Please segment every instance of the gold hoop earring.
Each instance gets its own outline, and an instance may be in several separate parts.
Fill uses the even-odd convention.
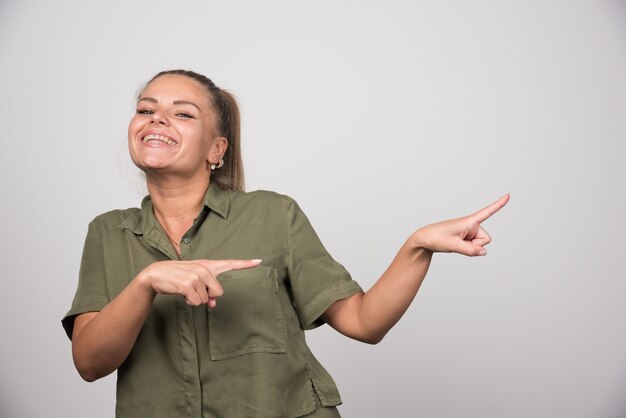
[[[221,158],[220,158],[218,163],[212,163],[210,164],[210,168],[211,170],[215,170],[220,168],[223,167],[224,163],[223,159]]]

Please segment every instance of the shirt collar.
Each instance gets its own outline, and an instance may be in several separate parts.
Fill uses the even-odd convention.
[[[129,230],[138,235],[142,235],[155,228],[156,218],[154,215],[152,201],[149,194],[142,201],[141,206],[141,210],[131,214],[120,223],[119,227]],[[228,217],[230,202],[229,192],[221,189],[215,183],[211,183],[206,192],[202,204],[225,219]]]
[[[230,204],[230,192],[223,190],[215,183],[211,183],[205,195],[203,202],[203,204],[211,210],[215,212],[225,219],[228,217],[229,210]]]

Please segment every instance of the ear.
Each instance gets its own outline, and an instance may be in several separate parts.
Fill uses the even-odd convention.
[[[207,161],[210,163],[218,163],[220,159],[224,156],[228,146],[228,140],[224,137],[216,137],[214,139],[207,156]]]

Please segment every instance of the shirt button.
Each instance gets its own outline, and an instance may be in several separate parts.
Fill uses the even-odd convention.
[[[185,244],[189,244],[191,240],[189,239],[191,238],[185,237],[183,240],[183,241]]]

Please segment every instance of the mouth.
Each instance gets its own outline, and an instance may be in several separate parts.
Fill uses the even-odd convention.
[[[160,134],[150,133],[143,137],[142,142],[146,144],[161,144],[172,145],[176,145],[179,143],[166,136]]]

